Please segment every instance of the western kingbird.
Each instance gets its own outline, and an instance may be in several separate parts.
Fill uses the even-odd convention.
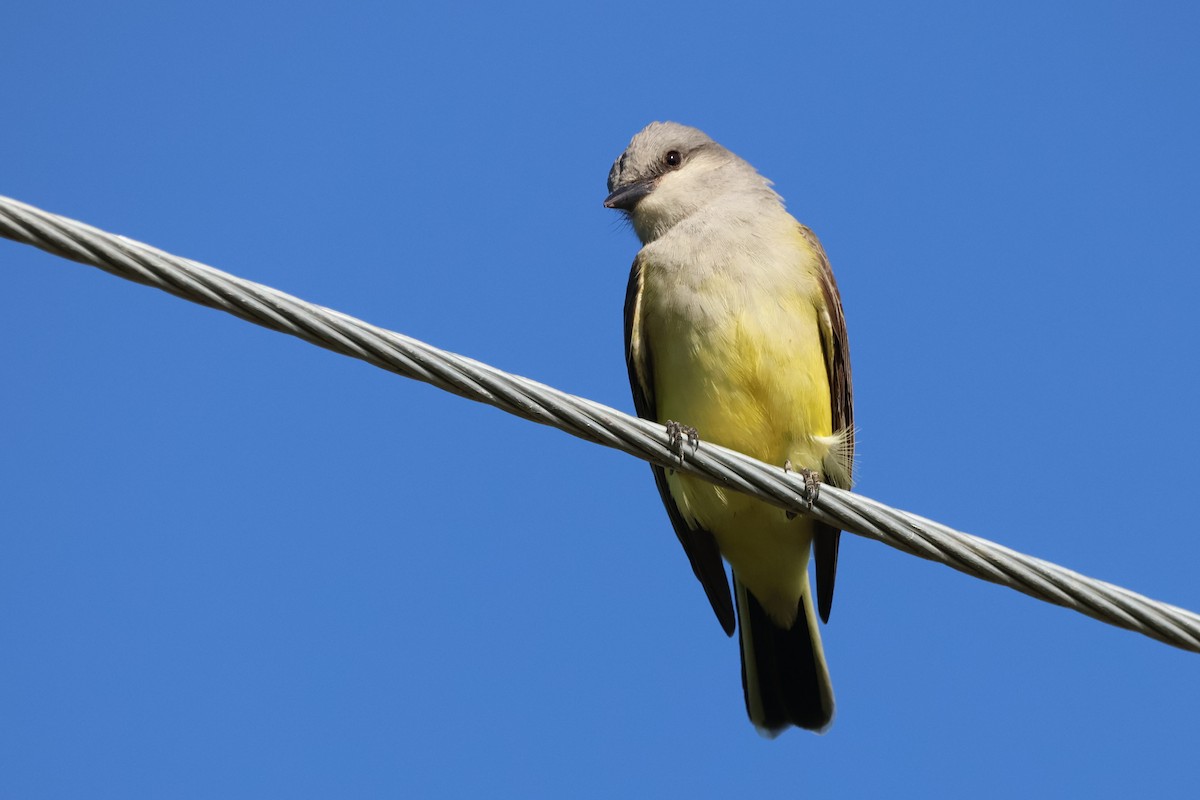
[[[839,293],[826,256],[815,235],[787,212],[780,197],[752,166],[698,130],[675,123],[654,122],[637,134],[610,170],[606,206],[624,211],[643,245],[631,267],[624,312],[627,364],[637,414],[686,433],[847,489],[852,482],[854,440],[851,381],[847,337]],[[748,716],[759,731],[772,737],[791,725],[821,732],[834,716],[834,697],[816,619],[808,574],[809,550],[814,549],[819,614],[827,622],[832,600],[840,531],[705,481],[653,465],[654,478],[674,528],[724,630],[733,636],[735,613],[721,556],[730,563],[741,631],[742,680]]]

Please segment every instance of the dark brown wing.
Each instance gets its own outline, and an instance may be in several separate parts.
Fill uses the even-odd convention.
[[[824,307],[820,320],[820,332],[831,396],[832,424],[835,433],[845,431],[846,436],[844,457],[847,465],[846,477],[825,475],[825,480],[838,488],[850,489],[848,477],[852,469],[854,450],[853,403],[848,341],[844,315],[839,292],[826,255],[815,234],[802,224],[801,231],[818,256]],[[828,622],[834,591],[840,535],[840,530],[818,522],[815,526],[814,547],[818,608],[822,620]]]
[[[705,529],[688,527],[670,493],[665,472],[661,466],[651,465],[655,482],[676,534],[688,557],[695,575],[700,582],[719,621],[726,633],[732,637],[735,629],[735,615],[727,577],[715,537]],[[627,366],[636,412],[641,417],[659,422],[653,390],[654,385],[651,359],[645,342],[640,317],[640,305],[642,282],[640,257],[634,261],[630,274],[624,310],[624,330]]]

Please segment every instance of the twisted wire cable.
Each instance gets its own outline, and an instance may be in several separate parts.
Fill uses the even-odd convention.
[[[807,514],[845,530],[954,569],[1190,651],[1200,652],[1200,615],[1075,572],[856,494],[823,484],[811,503],[806,499],[803,477],[705,441],[696,448],[673,449],[662,426],[489,366],[213,268],[0,196],[0,236],[142,283],[396,373],[635,456],[757,497],[782,508]]]

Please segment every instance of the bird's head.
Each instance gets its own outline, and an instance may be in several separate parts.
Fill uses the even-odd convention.
[[[652,241],[701,208],[721,198],[743,190],[774,195],[768,182],[747,163],[715,142],[702,131],[673,122],[653,122],[634,136],[625,150],[614,163],[608,177],[609,194],[604,205],[627,214],[643,244]]]

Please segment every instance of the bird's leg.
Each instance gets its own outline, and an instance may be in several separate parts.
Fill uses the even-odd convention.
[[[691,426],[687,426],[672,420],[666,420],[665,427],[667,432],[669,445],[676,453],[681,463],[684,461],[686,447],[690,444],[691,452],[695,453],[699,445],[699,437],[697,429]]]
[[[820,479],[818,473],[810,469],[802,468],[796,472],[803,477],[805,486],[802,495],[810,511],[813,507],[813,503],[819,495],[820,485]],[[785,474],[793,471],[793,466],[789,458],[784,463]],[[795,518],[797,512],[785,511],[788,520]]]

